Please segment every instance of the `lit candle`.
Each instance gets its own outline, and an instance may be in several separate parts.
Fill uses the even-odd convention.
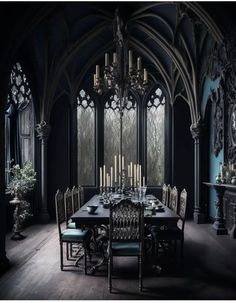
[[[106,168],[104,164],[103,169],[103,185],[105,188],[106,184]]]
[[[141,57],[138,57],[137,60],[137,67],[138,71],[141,71],[142,67],[141,66]]]
[[[117,54],[115,53],[113,53],[113,64],[116,64],[117,62]]]
[[[110,185],[112,188],[113,184],[113,167],[111,167],[110,178],[111,179],[110,181]]]
[[[148,79],[147,69],[145,67],[144,69],[144,81],[147,81]]]
[[[105,53],[105,66],[109,66],[109,54],[107,53]]]
[[[117,157],[115,154],[114,161],[114,172],[115,176],[114,179],[115,177],[115,182],[117,182]]]
[[[134,164],[134,186],[136,186],[136,164]]]
[[[100,167],[100,187],[102,187],[102,167]]]
[[[100,69],[99,65],[96,65],[96,78],[98,79],[100,76]]]
[[[145,177],[143,175],[143,187],[145,187]]]
[[[132,69],[133,65],[133,59],[132,52],[133,51],[129,50],[129,69]]]
[[[122,170],[124,170],[124,156],[122,156]]]

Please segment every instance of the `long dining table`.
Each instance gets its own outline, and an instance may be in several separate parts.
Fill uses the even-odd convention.
[[[96,225],[109,225],[109,217],[110,213],[109,208],[104,208],[104,202],[99,195],[94,195],[89,201],[82,206],[79,210],[75,212],[71,218],[74,223],[75,221],[77,229],[85,226],[88,227],[92,227]],[[131,201],[136,202],[142,202],[148,204],[152,201],[156,201],[159,205],[163,205],[161,209],[156,209],[155,211],[151,211],[151,208],[147,209],[145,207],[144,216],[144,223],[147,224],[161,226],[165,225],[167,228],[170,227],[176,226],[179,216],[169,208],[160,202],[155,196],[151,195],[147,195],[146,197],[141,199],[142,200],[136,199],[134,200],[131,198]],[[87,205],[97,205],[98,207],[94,214],[89,214],[87,210]],[[125,196],[118,196],[118,199],[114,195],[116,201],[126,198],[130,198],[131,197]]]

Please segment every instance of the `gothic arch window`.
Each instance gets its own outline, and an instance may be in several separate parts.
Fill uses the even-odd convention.
[[[164,183],[165,175],[165,118],[165,111],[166,99],[160,87],[156,87],[148,96],[146,103],[146,157],[147,169],[146,173],[147,177],[147,184],[150,186],[159,186]]]
[[[95,102],[87,92],[83,89],[81,89],[77,98],[77,151],[78,180],[78,184],[85,185],[95,185],[95,142]]]
[[[114,156],[120,154],[120,116],[119,109],[117,103],[118,99],[116,95],[114,94],[109,97],[105,104],[104,109],[104,164],[108,167],[114,166]],[[125,155],[125,166],[132,161],[133,163],[137,163],[137,106],[136,101],[133,95],[129,94],[127,105],[125,107],[123,112],[122,125],[122,154]]]
[[[6,171],[10,166],[10,162],[18,163],[20,165],[29,160],[34,164],[34,131],[35,123],[33,101],[31,90],[25,74],[22,70],[21,64],[18,61],[13,67],[11,72],[9,84],[9,90],[5,112],[5,147]],[[9,180],[9,176],[6,172],[6,184]]]

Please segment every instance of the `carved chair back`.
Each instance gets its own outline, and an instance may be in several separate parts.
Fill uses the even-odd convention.
[[[187,202],[187,193],[185,189],[183,189],[180,194],[179,209],[179,215],[182,221],[182,231],[184,228],[185,218],[186,214]]]
[[[110,227],[109,232],[110,246],[112,241],[119,242],[143,242],[143,225],[144,209],[142,203],[134,203],[128,199],[124,199],[117,203],[112,204],[110,207]]]
[[[169,207],[169,208],[177,214],[178,208],[178,191],[176,187],[173,187],[170,192]]]
[[[84,186],[83,188],[80,184],[79,186],[80,200],[80,207],[84,205]]]
[[[167,206],[168,206],[169,196],[169,189],[167,185],[165,184],[163,184],[162,191],[162,203]]]
[[[62,192],[58,189],[55,195],[55,203],[56,215],[56,219],[58,227],[59,235],[61,238],[61,225],[65,220],[65,209],[64,198]]]
[[[72,197],[72,192],[68,187],[66,191],[64,194],[65,211],[65,216],[66,224],[68,225],[70,219],[73,214],[73,210]]]
[[[78,210],[80,209],[80,193],[79,189],[75,186],[73,186],[72,191],[72,201],[73,213],[74,213]]]

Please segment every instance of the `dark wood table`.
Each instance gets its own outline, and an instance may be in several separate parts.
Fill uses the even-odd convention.
[[[92,229],[95,234],[95,229],[100,226],[108,226],[109,222],[109,218],[110,212],[109,208],[104,208],[103,204],[99,198],[99,195],[95,195],[86,203],[71,217],[72,221],[76,223],[76,228],[87,227]],[[149,210],[145,210],[144,215],[144,223],[148,225],[153,225],[162,227],[167,228],[176,226],[179,216],[159,201],[162,205],[164,209],[163,211],[157,211],[154,213]],[[100,250],[101,258],[97,263],[91,267],[90,272],[93,273],[102,265],[106,262],[107,257],[106,255],[107,233],[105,236],[100,238],[98,242],[93,236],[93,240],[96,247],[100,247],[99,252]],[[87,211],[87,205],[98,205],[97,211],[93,214],[89,214]],[[158,265],[153,265],[154,271],[159,273],[161,271],[161,267]],[[149,199],[157,199],[153,196],[149,195]],[[147,203],[148,201],[147,199],[143,199],[142,202]],[[131,199],[131,201],[135,202],[140,202],[139,200],[135,200],[135,201]],[[122,199],[128,198],[129,197],[123,196]],[[121,199],[118,199],[117,202]]]
[[[76,223],[77,228],[85,226],[88,227],[92,227],[95,225],[100,225],[104,224],[105,225],[109,224],[109,215],[110,213],[109,208],[104,208],[102,202],[100,204],[99,195],[95,195],[86,203],[71,217],[72,221]],[[170,227],[176,226],[179,216],[167,207],[162,204],[164,209],[165,210],[161,212],[157,211],[153,214],[150,210],[145,210],[144,217],[144,223],[154,225],[164,225]],[[99,205],[94,215],[87,212],[87,205]],[[144,203],[149,200],[143,200]],[[152,195],[153,199],[156,198]]]

